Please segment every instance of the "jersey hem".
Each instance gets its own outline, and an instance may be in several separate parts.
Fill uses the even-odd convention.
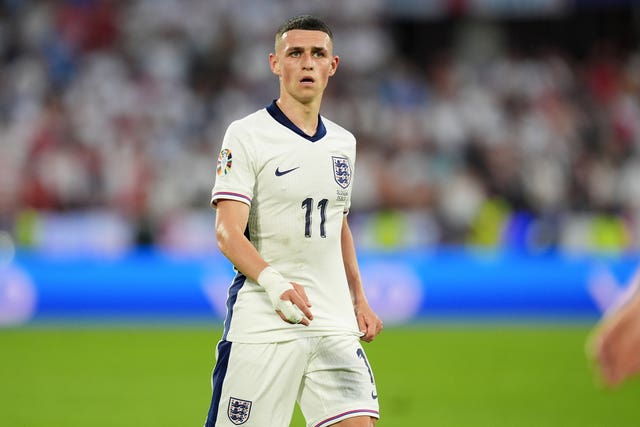
[[[228,333],[225,340],[232,342],[254,344],[284,342],[304,338],[328,336],[351,336],[360,337],[363,335],[360,331],[346,330],[318,330],[316,331],[282,331],[281,333],[259,334],[252,333],[248,334],[236,334]]]

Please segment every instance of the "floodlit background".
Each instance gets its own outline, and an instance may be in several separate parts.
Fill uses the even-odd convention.
[[[0,0],[0,398],[9,405],[0,412],[0,424],[11,426],[141,425],[200,425],[206,413],[214,345],[220,335],[227,287],[234,273],[216,246],[209,200],[221,138],[229,123],[270,103],[278,94],[277,80],[267,67],[275,30],[289,15],[316,13],[332,26],[340,66],[324,97],[322,114],[353,131],[359,143],[350,220],[370,301],[388,326],[381,337],[366,348],[377,375],[384,426],[610,426],[635,426],[640,424],[638,381],[612,393],[598,388],[584,350],[589,330],[626,287],[640,261],[640,5],[630,0],[324,0],[320,1],[176,0]],[[303,425],[297,412],[292,425]]]

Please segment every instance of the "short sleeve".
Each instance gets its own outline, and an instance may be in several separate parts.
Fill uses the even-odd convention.
[[[349,192],[349,196],[345,202],[344,209],[343,213],[345,216],[349,214],[350,209],[351,205],[351,192],[353,189],[353,183],[355,175],[355,166],[356,154],[355,145],[354,143],[354,148],[352,152],[351,153],[350,168],[351,166],[351,181],[350,183],[351,187],[351,191]]]
[[[254,165],[254,159],[251,151],[247,149],[247,145],[250,141],[250,137],[246,132],[242,132],[238,122],[234,122],[227,130],[217,160],[215,185],[212,190],[211,205],[215,209],[218,200],[225,199],[235,200],[250,205],[253,197],[253,190],[256,177]]]

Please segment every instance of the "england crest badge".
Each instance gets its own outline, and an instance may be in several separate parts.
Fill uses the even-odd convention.
[[[344,157],[332,156],[333,170],[334,174],[334,178],[338,185],[344,189],[346,189],[350,185],[352,172],[350,164],[348,158]]]
[[[230,397],[228,408],[228,416],[231,421],[234,425],[240,425],[245,423],[249,419],[252,403],[251,401],[244,400]]]

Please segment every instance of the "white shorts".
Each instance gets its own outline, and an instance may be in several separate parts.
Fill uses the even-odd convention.
[[[359,416],[379,417],[379,408],[374,378],[369,363],[357,336],[326,336],[305,338],[283,342],[259,344],[235,343],[221,341],[217,348],[217,360],[212,377],[213,397],[205,427],[224,426],[289,427],[296,400],[298,402],[309,427],[326,427],[347,418]]]

